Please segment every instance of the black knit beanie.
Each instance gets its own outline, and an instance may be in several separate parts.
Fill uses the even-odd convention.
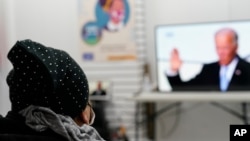
[[[12,110],[17,112],[25,108],[30,105],[35,105],[39,106],[48,107],[58,114],[67,115],[73,118],[80,114],[82,110],[84,110],[87,104],[89,96],[89,91],[88,82],[86,77],[83,71],[77,63],[64,51],[45,46],[39,43],[29,40],[23,40],[21,41],[17,41],[8,54],[8,58],[13,65],[13,69],[12,69],[7,77],[7,82],[9,86],[10,95],[10,99],[12,104]]]

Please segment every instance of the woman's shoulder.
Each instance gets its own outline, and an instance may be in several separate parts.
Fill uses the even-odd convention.
[[[23,118],[18,114],[14,112],[8,112],[6,116],[4,118],[3,115],[0,119],[0,133],[9,133],[13,134],[21,132],[19,133],[22,133],[31,132],[28,126],[25,125],[25,122]]]
[[[67,141],[66,139],[54,137],[47,136],[35,135],[15,134],[0,134],[0,140],[3,141]]]
[[[37,132],[28,127],[25,123],[25,121],[23,117],[16,113],[12,112],[8,112],[8,114],[4,117],[0,117],[0,140],[3,141],[8,139],[12,139],[9,141],[26,140],[31,140],[40,141],[44,140],[49,141],[58,141],[56,140],[64,141],[64,138],[57,134],[51,130],[50,129],[43,132]]]

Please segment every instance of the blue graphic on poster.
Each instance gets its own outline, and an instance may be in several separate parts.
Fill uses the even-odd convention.
[[[90,22],[88,23],[87,23],[83,26],[82,31],[82,37],[84,41],[88,44],[93,45],[97,43],[98,43],[101,38],[102,33],[101,30],[98,25],[94,22]]]
[[[129,19],[130,9],[129,10],[129,5],[127,0],[98,0],[97,5],[96,3],[95,11],[96,21],[87,23],[83,26],[82,33],[82,39],[87,43],[91,45],[97,44],[100,41],[102,33],[100,33],[104,30],[110,32],[117,32],[123,28],[127,23]]]
[[[84,60],[93,60],[94,58],[94,54],[92,53],[87,52],[82,54],[84,55],[82,56]]]

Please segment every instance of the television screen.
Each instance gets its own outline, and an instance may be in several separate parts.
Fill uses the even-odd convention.
[[[159,91],[166,92],[177,90],[204,90],[219,91],[242,90],[250,90],[250,63],[249,65],[250,57],[250,21],[245,20],[243,21],[213,22],[205,23],[192,23],[186,24],[164,25],[157,26],[155,29],[156,55],[157,65],[157,71],[158,87]]]

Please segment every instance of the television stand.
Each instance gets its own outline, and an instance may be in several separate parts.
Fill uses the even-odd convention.
[[[210,102],[212,105],[222,109],[223,110],[237,117],[242,120],[244,124],[248,124],[247,102],[249,102],[250,100],[250,92],[246,91],[230,92],[214,92],[196,91],[192,92],[191,91],[187,92],[170,92],[166,93],[160,92],[139,92],[129,99],[137,102],[136,106],[135,125],[136,125],[135,132],[135,139],[138,140],[138,134],[139,126],[144,123],[150,121],[151,121],[155,122],[156,118],[165,112],[166,112],[176,107],[181,105],[182,102]],[[157,111],[156,111],[151,115],[145,118],[140,120],[138,112],[140,111],[140,103],[145,103],[148,102],[152,103],[167,102],[173,102],[173,103],[166,106]],[[229,108],[217,102],[223,102],[221,101],[232,102],[237,102],[241,103],[242,110],[242,114],[239,112]]]

